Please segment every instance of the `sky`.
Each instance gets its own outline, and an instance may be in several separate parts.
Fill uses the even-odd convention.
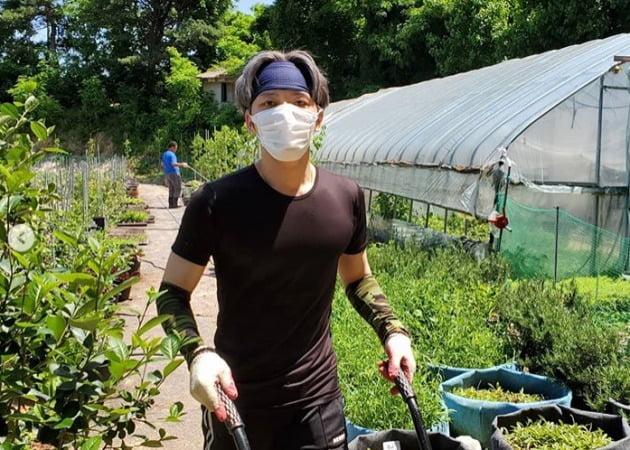
[[[238,11],[247,14],[251,14],[251,6],[257,3],[261,3],[267,5],[272,4],[274,0],[235,0],[235,4]]]

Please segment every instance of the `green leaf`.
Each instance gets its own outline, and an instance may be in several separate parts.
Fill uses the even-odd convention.
[[[38,106],[39,102],[35,96],[31,95],[25,100],[24,107],[27,112],[33,111],[37,106]]]
[[[80,282],[80,284],[92,285],[96,281],[95,277],[89,274],[84,273],[72,272],[67,273],[54,273],[54,276],[61,281],[67,283]]]
[[[126,344],[120,339],[116,338],[110,338],[109,341],[110,348],[107,352],[112,352],[116,357],[115,361],[122,361],[126,360],[129,356],[128,348]]]
[[[82,317],[87,314],[96,311],[98,304],[98,299],[92,299],[81,306],[74,314],[75,317],[78,318]]]
[[[79,328],[90,331],[94,331],[98,326],[102,319],[103,318],[97,317],[96,318],[79,320],[71,319],[70,318],[69,322],[71,326]]]
[[[80,450],[100,450],[102,443],[103,445],[103,441],[101,436],[94,436],[86,441],[81,445]]]
[[[94,254],[99,255],[102,249],[102,246],[100,242],[92,236],[88,236],[88,237],[87,241],[90,248],[94,253]]]
[[[184,361],[183,357],[179,359],[175,359],[169,362],[165,367],[163,371],[163,377],[165,378],[167,377],[184,362]]]
[[[66,322],[63,317],[57,316],[48,316],[46,319],[46,323],[48,328],[55,339],[55,340],[59,341],[59,340],[62,335],[64,331],[66,326]]]
[[[78,242],[75,236],[63,231],[54,231],[53,234],[56,238],[70,246],[76,247],[78,246]]]
[[[38,122],[31,122],[30,125],[31,131],[36,135],[39,140],[44,140],[48,138],[48,135],[47,130],[45,126]]]
[[[142,447],[159,448],[163,447],[162,443],[160,441],[154,440],[145,440],[140,444]]]
[[[5,114],[16,120],[19,119],[20,116],[18,108],[14,105],[9,103],[5,103],[1,105],[0,106],[0,113]]]
[[[127,288],[133,285],[139,281],[139,277],[135,276],[126,280],[115,287],[103,295],[102,301],[107,301],[114,298],[117,294],[121,292]]]
[[[65,150],[57,147],[44,147],[42,150],[48,153],[65,154],[69,153]]]
[[[162,339],[160,346],[161,351],[166,357],[170,359],[174,359],[177,355],[180,348],[179,341],[175,336],[169,335]]]
[[[161,316],[154,317],[148,321],[138,330],[138,334],[141,335],[161,324],[166,321],[170,318],[170,315],[159,315]]]
[[[72,426],[74,422],[74,418],[69,417],[64,419],[53,427],[55,429],[64,429],[68,428]]]

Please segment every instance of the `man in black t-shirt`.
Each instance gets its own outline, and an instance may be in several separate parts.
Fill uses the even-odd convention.
[[[323,110],[329,103],[327,82],[309,54],[303,51],[258,53],[246,66],[236,85],[236,95],[249,131],[256,135],[261,145],[261,158],[253,165],[205,185],[191,198],[168,260],[157,305],[159,313],[173,315],[164,327],[187,338],[182,350],[190,368],[190,393],[202,404],[205,448],[215,450],[235,449],[230,436],[219,423],[227,418],[225,407],[219,399],[217,389],[222,389],[235,403],[242,417],[253,450],[347,449],[345,424],[335,358],[330,335],[330,311],[337,273],[353,306],[376,330],[390,361],[380,372],[391,381],[401,369],[411,381],[416,366],[408,333],[394,314],[370,270],[366,254],[366,223],[363,191],[353,182],[312,165],[309,152],[314,132],[322,125]],[[215,268],[219,309],[214,347],[201,344],[189,299],[212,255]]]

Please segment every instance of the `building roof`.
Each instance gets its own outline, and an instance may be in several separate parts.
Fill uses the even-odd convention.
[[[219,69],[209,70],[205,72],[198,75],[197,77],[201,79],[204,82],[233,82],[237,78],[228,74],[227,70],[219,68]]]
[[[446,167],[480,168],[496,155],[497,149],[508,147],[523,131],[557,105],[617,65],[614,55],[630,55],[630,34],[622,34],[520,59],[514,59],[476,70],[406,86],[385,89],[353,99],[331,103],[326,112],[326,132],[318,158],[329,163],[374,164],[392,164]]]

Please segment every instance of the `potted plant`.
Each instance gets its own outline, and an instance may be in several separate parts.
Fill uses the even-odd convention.
[[[140,211],[126,210],[119,214],[117,218],[117,226],[146,226],[149,220],[150,216],[148,212],[144,211]]]
[[[184,205],[188,204],[192,195],[199,187],[203,185],[203,182],[199,180],[192,180],[184,183],[182,191],[182,201]]]
[[[510,413],[522,409],[557,404],[569,407],[572,397],[571,390],[562,384],[543,376],[500,368],[492,368],[467,372],[441,383],[440,388],[443,402],[449,411],[451,431],[456,435],[469,435],[480,441],[482,445],[488,446],[490,438],[490,431],[492,422],[497,415]],[[481,395],[477,398],[466,397],[461,395],[463,389],[471,388],[476,389],[484,389],[491,394],[491,386],[501,386],[500,392],[494,392],[493,397],[485,398]],[[524,394],[534,394],[538,397],[529,397]],[[502,391],[505,397],[499,396]],[[526,401],[514,401],[522,399]]]
[[[126,186],[127,194],[129,197],[136,198],[139,196],[139,186],[137,181],[133,179],[130,179],[126,180]]]
[[[128,197],[125,202],[126,206],[128,210],[145,210],[149,207],[148,206],[144,200],[139,198],[140,197]]]
[[[608,450],[620,450],[630,448],[630,428],[625,420],[618,416],[580,410],[557,405],[547,405],[539,407],[521,410],[510,414],[497,416],[492,423],[490,448],[494,450],[515,450],[527,448],[565,448],[573,450],[590,450],[604,448]]]

